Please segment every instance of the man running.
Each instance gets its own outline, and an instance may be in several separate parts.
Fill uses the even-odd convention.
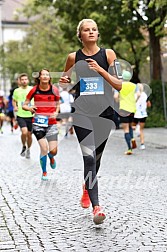
[[[23,157],[30,158],[30,148],[32,144],[32,118],[33,116],[31,112],[23,110],[22,107],[27,95],[32,88],[33,87],[29,86],[29,81],[28,76],[26,73],[22,73],[19,78],[21,86],[20,87],[15,89],[13,95],[13,102],[14,110],[17,114],[17,121],[19,126],[21,130],[21,135],[22,149],[20,155]]]

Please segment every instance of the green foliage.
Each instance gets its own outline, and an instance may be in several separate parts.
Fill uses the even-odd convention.
[[[163,99],[162,86],[162,82],[160,81],[152,81],[150,84],[150,88],[152,89],[152,93],[150,97],[150,100],[152,104],[152,108],[156,111],[163,111]]]
[[[113,48],[116,53],[118,58],[121,58],[126,60],[134,66],[134,81],[139,81],[140,67],[142,66],[142,62],[145,62],[149,54],[148,47],[149,47],[148,40],[148,33],[149,31],[150,39],[157,42],[150,44],[150,53],[153,52],[158,51],[158,53],[151,55],[150,59],[151,69],[157,69],[156,72],[151,73],[151,79],[158,79],[161,77],[159,68],[158,68],[160,56],[160,52],[159,41],[160,37],[165,35],[164,25],[167,9],[167,3],[162,0],[143,1],[137,0],[79,0],[75,1],[61,0],[57,0],[52,2],[54,7],[57,11],[57,14],[66,21],[61,27],[63,29],[66,39],[76,45],[77,43],[76,32],[76,28],[79,21],[84,18],[92,18],[97,22],[101,36],[100,38],[99,45],[106,47]],[[51,2],[46,0],[44,2],[48,4]],[[40,1],[36,0],[37,5]]]
[[[150,108],[149,110],[148,108],[148,117],[146,121],[146,126],[147,128],[158,127],[162,127],[166,126],[166,125],[163,112],[162,111],[158,111]]]
[[[151,89],[152,89],[152,93],[150,97],[151,104],[152,104],[151,108],[148,108],[148,115],[149,115],[146,122],[146,127],[164,127],[167,122],[165,122],[164,113],[163,95],[162,88],[162,82],[160,81],[152,81],[150,85]],[[166,98],[167,96],[167,89],[166,90]],[[167,87],[167,85],[165,86]],[[167,104],[166,105],[167,107]]]
[[[20,73],[23,72],[25,72],[25,69],[27,69],[27,63],[26,61],[27,57],[23,57],[23,52],[24,50],[20,44],[16,41],[11,41],[4,45],[4,48],[1,48],[0,57],[0,65],[2,66],[2,70],[0,71],[7,73],[8,75],[11,79],[12,82],[13,78],[14,75],[16,74],[14,73],[18,73],[18,69]]]
[[[66,22],[63,23],[61,27],[64,32],[65,38],[73,45],[79,45],[78,41],[76,37],[76,28],[80,20],[84,18],[92,18],[97,22],[99,29],[101,35],[99,41],[99,45],[108,48],[112,48],[116,53],[118,58],[121,58],[128,61],[132,65],[134,66],[135,76],[134,81],[139,83],[139,78],[140,66],[141,62],[145,62],[148,55],[147,44],[141,32],[141,28],[142,22],[134,18],[134,14],[127,9],[127,11],[123,10],[123,0],[112,0],[114,1],[106,0],[80,0],[74,1],[60,0],[56,0],[53,5],[57,11],[57,15],[63,18]]]
[[[142,0],[124,0],[122,1],[123,5],[122,10],[126,13],[131,12],[133,13],[133,17],[136,17],[137,21],[138,21],[144,24],[142,25],[148,28],[150,27],[154,27],[154,31],[156,36],[162,35],[163,37],[165,34],[165,32],[164,25],[166,21],[167,13],[167,2],[164,0],[149,0],[151,1],[146,0],[140,1]]]
[[[161,55],[160,38],[161,38],[165,36],[165,25],[167,14],[167,3],[162,0],[142,0],[144,1],[138,0],[124,0],[123,3],[123,10],[124,8],[126,13],[130,12],[133,13],[133,18],[135,18],[137,22],[139,22],[141,26],[142,32],[144,28],[146,33],[147,31],[147,38],[149,38],[150,56],[150,66],[151,80],[156,80],[161,79],[160,58],[161,58],[160,53]]]
[[[152,37],[150,41],[153,41],[150,46],[151,48],[150,52],[156,52],[160,55],[159,47],[153,48],[155,35],[159,38],[165,36],[164,23],[166,19],[167,7],[167,2],[164,0],[142,0],[144,1],[136,0],[75,0],[27,0],[27,4],[24,9],[19,11],[24,13],[27,17],[36,16],[33,21],[23,42],[11,42],[5,45],[5,56],[2,69],[9,73],[13,76],[17,72],[28,72],[31,76],[31,73],[45,67],[49,68],[52,71],[62,71],[65,59],[68,53],[75,50],[80,44],[76,36],[76,28],[80,20],[84,18],[92,18],[97,22],[100,33],[99,46],[113,48],[116,53],[118,58],[124,59],[131,63],[134,67],[134,82],[139,81],[140,71],[149,54],[148,30],[151,30]],[[149,57],[155,61],[159,62],[157,58]],[[158,69],[158,67],[152,67],[150,69]]]
[[[11,82],[16,73],[27,72],[32,80],[32,73],[38,71],[43,68],[46,68],[53,72],[63,71],[66,56],[69,51],[72,50],[63,37],[63,33],[60,28],[60,25],[62,21],[60,18],[56,18],[56,12],[54,8],[38,7],[34,8],[32,5],[32,13],[35,14],[35,10],[38,14],[40,10],[40,15],[36,16],[36,17],[27,30],[27,34],[23,41],[10,41],[4,45],[4,49],[3,62],[1,62],[2,57],[1,56],[0,63],[3,67],[3,71],[10,73]],[[30,8],[26,8],[26,13],[28,9],[28,16],[31,11]]]

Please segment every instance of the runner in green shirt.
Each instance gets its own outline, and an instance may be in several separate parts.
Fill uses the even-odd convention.
[[[136,84],[131,82],[132,75],[129,71],[123,70],[122,77],[123,77],[122,88],[120,91],[120,92],[115,91],[114,98],[117,100],[119,100],[119,109],[120,121],[122,124],[123,129],[124,133],[125,140],[127,144],[128,148],[128,150],[124,153],[127,155],[131,155],[132,153],[132,149],[135,149],[137,146],[136,142],[133,136],[132,121],[133,123],[134,114],[136,110],[136,106],[135,93],[137,93],[137,91]]]
[[[26,156],[26,158],[30,158],[30,149],[32,142],[32,118],[33,116],[31,112],[23,110],[22,107],[27,95],[32,88],[33,87],[28,86],[29,82],[28,75],[24,73],[22,73],[19,78],[20,78],[21,87],[15,89],[13,95],[13,102],[14,110],[17,114],[17,120],[21,130],[21,140],[23,147],[22,145],[22,150],[20,154],[22,157]]]

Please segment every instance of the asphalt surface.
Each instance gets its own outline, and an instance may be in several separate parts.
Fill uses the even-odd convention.
[[[82,193],[83,173],[83,165],[80,150],[75,135],[71,135],[67,138],[63,138],[63,131],[59,137],[59,147],[56,159],[57,163],[57,168],[53,170],[48,166],[49,181],[41,181],[41,169],[39,163],[39,148],[35,138],[33,136],[33,144],[31,150],[31,158],[27,159],[20,156],[21,147],[20,134],[19,128],[12,134],[8,125],[4,127],[4,134],[0,134],[0,240],[0,252],[8,251],[13,252],[17,251],[26,252],[30,251],[39,252],[44,251],[49,252],[56,251],[69,252],[73,251],[80,252],[106,252],[110,251],[115,252],[119,251],[134,252],[138,251],[145,252],[153,251],[162,252],[167,252],[167,161],[167,129],[163,128],[145,129],[145,140],[146,150],[140,150],[138,148],[133,151],[133,155],[128,156],[124,155],[124,151],[127,150],[122,130],[117,130],[110,135],[102,160],[101,167],[98,175],[100,204],[103,206],[107,217],[103,225],[96,226],[92,220],[92,209],[82,209],[79,202]],[[139,138],[136,136],[137,143],[139,147]]]

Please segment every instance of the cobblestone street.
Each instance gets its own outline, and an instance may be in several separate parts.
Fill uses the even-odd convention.
[[[75,135],[70,135],[66,140],[61,134],[59,142],[58,154],[56,158],[57,166],[56,170],[51,170],[48,163],[48,169],[49,181],[41,181],[41,169],[39,163],[39,147],[33,135],[33,144],[31,150],[31,159],[24,158],[19,155],[21,148],[20,133],[19,129],[12,134],[8,126],[4,127],[4,134],[0,134],[0,168],[1,172],[0,181],[0,251],[21,252],[27,252],[31,251],[38,252],[44,251],[49,252],[55,251],[70,252],[106,252],[110,251],[115,252],[134,252],[138,251],[143,252],[167,252],[167,164],[166,160],[167,156],[167,129],[163,129],[164,132],[158,131],[157,135],[152,133],[152,129],[145,130],[146,150],[135,149],[133,155],[129,156],[124,155],[126,146],[122,130],[118,130],[110,135],[102,160],[100,171],[98,175],[100,204],[104,207],[107,217],[103,225],[95,226],[92,220],[92,209],[82,209],[80,206],[80,198],[82,193],[83,173],[83,166],[82,159]],[[158,140],[153,142],[155,135]],[[136,138],[136,139],[139,146],[139,138]]]

